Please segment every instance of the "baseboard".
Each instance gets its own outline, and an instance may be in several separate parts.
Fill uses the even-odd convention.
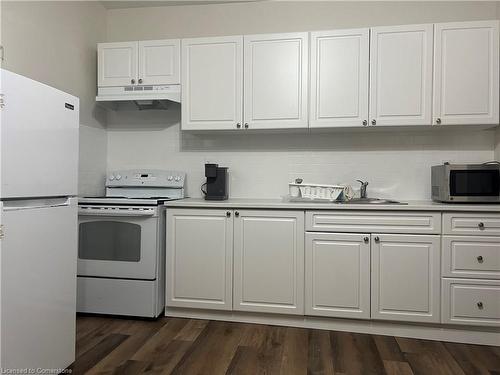
[[[492,328],[442,325],[438,324],[404,324],[392,322],[317,317],[238,312],[232,311],[217,311],[166,307],[165,316],[173,317],[212,320],[247,323],[273,325],[346,332],[361,333],[402,337],[483,345],[500,346],[500,328]]]

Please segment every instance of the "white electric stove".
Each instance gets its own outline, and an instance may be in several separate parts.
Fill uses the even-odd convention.
[[[150,317],[158,317],[164,309],[165,267],[165,212],[164,201],[184,199],[185,173],[177,171],[155,170],[122,170],[112,172],[107,176],[105,197],[85,197],[79,199],[79,231],[77,301],[77,312]]]

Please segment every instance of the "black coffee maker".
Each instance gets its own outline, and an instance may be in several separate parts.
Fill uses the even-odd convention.
[[[205,176],[208,180],[206,182],[202,187],[202,191],[205,195],[205,200],[228,200],[228,167],[219,167],[218,164],[205,164]],[[203,186],[206,187],[204,191]]]

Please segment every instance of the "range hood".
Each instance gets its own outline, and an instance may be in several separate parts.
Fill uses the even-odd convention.
[[[143,85],[141,86],[135,85],[133,86],[109,87],[99,87],[96,99],[98,104],[112,110],[129,109],[137,109],[141,110],[154,109],[168,109],[171,102],[181,103],[181,90],[180,85]]]

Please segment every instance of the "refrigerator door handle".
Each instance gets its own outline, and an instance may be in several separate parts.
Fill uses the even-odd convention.
[[[74,198],[66,197],[62,197],[58,198],[45,198],[33,199],[13,200],[9,200],[3,201],[3,210],[6,211],[22,210],[37,209],[47,208],[58,207],[70,206],[74,200]]]

